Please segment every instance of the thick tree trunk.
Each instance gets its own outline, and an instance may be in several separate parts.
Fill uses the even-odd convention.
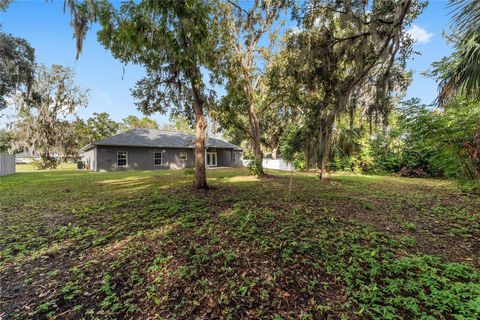
[[[208,188],[206,176],[205,150],[206,134],[207,125],[205,117],[203,110],[203,99],[198,89],[192,80],[193,103],[196,119],[196,128],[195,151],[195,176],[194,185],[196,189],[206,189]]]

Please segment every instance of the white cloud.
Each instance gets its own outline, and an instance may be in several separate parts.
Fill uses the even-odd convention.
[[[408,30],[407,31],[415,42],[424,43],[428,43],[434,34],[429,32],[423,28],[416,25],[412,25],[412,27]]]

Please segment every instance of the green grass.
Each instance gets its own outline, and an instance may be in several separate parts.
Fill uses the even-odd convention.
[[[480,200],[460,193],[449,181],[373,176],[335,176],[328,182],[319,181],[314,174],[275,172],[262,180],[249,176],[246,169],[212,170],[208,172],[211,188],[208,192],[191,189],[192,172],[186,171],[148,171],[101,173],[63,170],[26,172],[0,178],[0,280],[3,295],[0,301],[0,317],[7,319],[185,319],[205,318],[240,319],[250,318],[273,319],[359,319],[476,319],[480,317]]]
[[[53,171],[51,170],[38,170],[33,163],[23,163],[21,164],[16,164],[16,172],[34,172],[49,171]],[[60,163],[54,171],[59,171],[68,170],[70,171],[76,169],[76,164],[74,163]]]

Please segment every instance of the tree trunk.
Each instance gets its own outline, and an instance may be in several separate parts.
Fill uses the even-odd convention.
[[[330,135],[331,129],[326,126],[322,129],[321,138],[321,159],[320,163],[321,167],[320,174],[320,179],[322,180],[326,178],[326,167],[329,156],[330,145],[331,141],[330,142],[331,133]]]
[[[262,162],[263,160],[263,154],[261,150],[260,129],[259,121],[256,115],[253,104],[250,104],[249,109],[249,115],[250,133],[252,140],[252,146],[254,150],[255,159],[258,169],[257,173],[262,176],[264,173]]]
[[[475,136],[472,142],[466,142],[465,145],[469,158],[474,168],[477,180],[480,180],[480,128],[478,128]]]
[[[49,159],[49,152],[47,151],[45,151],[40,154],[40,168],[42,169],[46,169],[48,167]]]
[[[208,188],[206,176],[205,149],[205,145],[207,124],[203,110],[203,99],[200,92],[196,86],[194,81],[192,81],[193,103],[196,119],[196,128],[195,151],[195,176],[194,185],[196,189],[206,189]]]
[[[244,87],[244,91],[246,96],[248,107],[249,131],[254,152],[255,160],[257,167],[257,174],[262,175],[264,174],[262,162],[263,160],[263,154],[261,150],[260,127],[258,117],[257,117],[254,105],[254,91],[251,84],[251,56],[246,66],[243,66],[243,73],[245,82]]]
[[[310,171],[310,151],[309,144],[307,141],[305,154],[306,170],[307,172]]]
[[[278,149],[277,147],[276,147],[272,149],[272,159],[277,159]]]

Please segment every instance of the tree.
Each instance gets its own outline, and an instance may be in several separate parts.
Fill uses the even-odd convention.
[[[123,119],[122,129],[127,130],[137,128],[158,129],[159,127],[158,123],[154,120],[147,117],[139,118],[138,117],[133,115],[129,115],[128,117]]]
[[[371,3],[351,1],[334,2],[319,0],[313,0],[305,3],[302,10],[294,12],[302,27],[287,35],[285,56],[288,62],[283,69],[285,77],[291,77],[295,85],[291,90],[296,100],[301,101],[305,122],[304,126],[311,139],[317,142],[317,148],[321,178],[323,179],[331,152],[332,136],[335,120],[342,115],[348,115],[353,120],[356,108],[361,108],[369,121],[385,120],[392,107],[396,94],[400,94],[408,83],[408,74],[404,72],[407,57],[412,53],[412,41],[405,29],[409,24],[423,9],[424,4],[410,0],[396,1],[390,0]]]
[[[191,126],[185,117],[181,115],[178,116],[170,118],[170,122],[168,123],[163,125],[162,128],[164,130],[170,130],[182,132],[188,134],[192,134],[196,132],[191,128]]]
[[[226,1],[222,6],[223,17],[222,22],[223,29],[222,36],[223,45],[226,52],[226,72],[228,79],[227,89],[228,93],[223,102],[224,109],[228,117],[234,119],[227,119],[230,124],[234,122],[237,128],[243,128],[250,140],[254,153],[256,165],[259,174],[263,174],[262,161],[263,155],[261,147],[262,134],[260,124],[259,113],[262,105],[271,103],[263,100],[272,98],[266,95],[261,80],[276,41],[278,30],[275,26],[282,10],[286,8],[289,1],[281,0],[264,0],[260,1],[253,1],[250,8],[236,1]],[[245,115],[248,125],[240,124],[239,120],[243,118],[239,113]],[[268,40],[263,38],[268,35]]]
[[[40,168],[54,167],[57,163],[53,157],[53,152],[62,150],[66,151],[63,145],[66,141],[70,139],[71,131],[69,126],[73,125],[67,119],[74,115],[76,109],[87,105],[87,91],[82,90],[79,86],[74,83],[74,72],[69,68],[58,65],[54,65],[49,68],[40,64],[35,71],[36,76],[34,80],[30,94],[20,93],[15,97],[15,102],[17,107],[19,120],[15,124],[18,146],[38,152],[41,156]]]
[[[5,129],[0,129],[0,153],[5,153],[11,150],[13,146],[14,139],[14,135],[12,132]]]
[[[104,139],[112,136],[116,134],[120,128],[120,124],[111,119],[108,113],[105,112],[99,113],[94,112],[92,117],[88,118],[85,128],[85,132],[88,138],[88,143],[98,140]]]
[[[97,22],[101,25],[98,34],[98,39],[116,58],[124,63],[134,63],[144,66],[147,76],[138,82],[132,92],[137,101],[137,108],[148,115],[154,112],[164,113],[169,109],[176,114],[183,113],[189,122],[194,122],[196,128],[195,151],[195,187],[201,189],[207,188],[205,157],[206,110],[213,96],[207,92],[201,70],[215,71],[217,64],[217,23],[215,23],[216,9],[215,2],[208,0],[157,1],[147,0],[138,3],[132,2],[124,3],[118,8],[106,2],[92,2],[88,1],[79,3],[75,0],[67,0],[73,17],[72,21],[77,41],[77,51],[81,52],[83,42],[90,22]]]
[[[429,174],[439,174],[465,182],[480,181],[480,135],[478,128],[480,121],[480,105],[477,101],[467,100],[460,97],[454,100],[450,100],[448,108],[444,110],[434,109],[430,106],[421,105],[417,100],[407,101],[401,112],[402,120],[407,133],[404,154],[406,165],[412,168],[421,166],[427,170]]]
[[[26,92],[28,93],[31,87],[34,75],[35,61],[34,50],[27,41],[21,38],[18,38],[0,31],[0,111],[6,108],[7,104],[6,97],[15,93],[19,88],[24,87]]]
[[[455,45],[455,51],[448,57],[443,58],[442,60],[433,64],[434,69],[432,73],[440,82],[438,100],[441,105],[446,105],[450,99],[454,98],[457,93],[472,98],[476,98],[480,97],[480,29],[478,26],[478,22],[480,15],[480,1],[476,0],[450,0],[450,6],[454,12],[452,29],[454,36],[447,38]]]
[[[58,127],[58,134],[56,146],[53,150],[59,155],[60,161],[67,162],[69,158],[74,158],[78,156],[78,152],[81,147],[80,143],[81,139],[77,134],[76,122],[71,122],[67,120],[58,121],[58,122],[54,125]]]

